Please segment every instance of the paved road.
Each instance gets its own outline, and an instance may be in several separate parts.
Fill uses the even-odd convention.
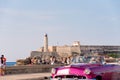
[[[48,77],[52,74],[50,73],[33,73],[31,74],[20,74],[10,75],[0,76],[0,80],[43,80],[40,78],[47,77]]]

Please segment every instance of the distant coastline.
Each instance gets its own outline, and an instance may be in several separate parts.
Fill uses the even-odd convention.
[[[15,62],[6,62],[6,66],[10,67],[8,66],[13,66],[17,63]]]

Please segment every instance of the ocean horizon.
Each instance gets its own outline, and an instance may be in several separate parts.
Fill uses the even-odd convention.
[[[16,63],[17,62],[6,62],[6,66],[14,66]]]

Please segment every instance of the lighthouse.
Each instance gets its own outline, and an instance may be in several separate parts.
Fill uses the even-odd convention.
[[[46,33],[44,36],[44,52],[48,52],[48,37]]]

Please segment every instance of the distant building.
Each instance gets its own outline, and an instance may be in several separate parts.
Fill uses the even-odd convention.
[[[116,53],[120,53],[120,46],[111,46],[99,45],[101,46],[97,45],[80,45],[80,42],[78,41],[74,41],[72,45],[58,46],[48,46],[48,36],[46,33],[44,36],[44,46],[39,49],[35,51],[32,51],[31,54],[32,58],[34,56],[39,56],[43,55],[41,56],[45,55],[48,56],[46,55],[53,56],[68,57],[75,55],[86,54],[84,55],[88,54],[86,55],[98,53],[99,54],[103,54]]]
[[[111,53],[120,54],[120,46],[116,46],[104,45],[81,45],[81,51],[83,54],[90,53],[94,53],[92,54],[96,53],[103,54],[107,54]]]
[[[78,41],[74,41],[72,45],[75,46],[80,46],[80,42]]]

